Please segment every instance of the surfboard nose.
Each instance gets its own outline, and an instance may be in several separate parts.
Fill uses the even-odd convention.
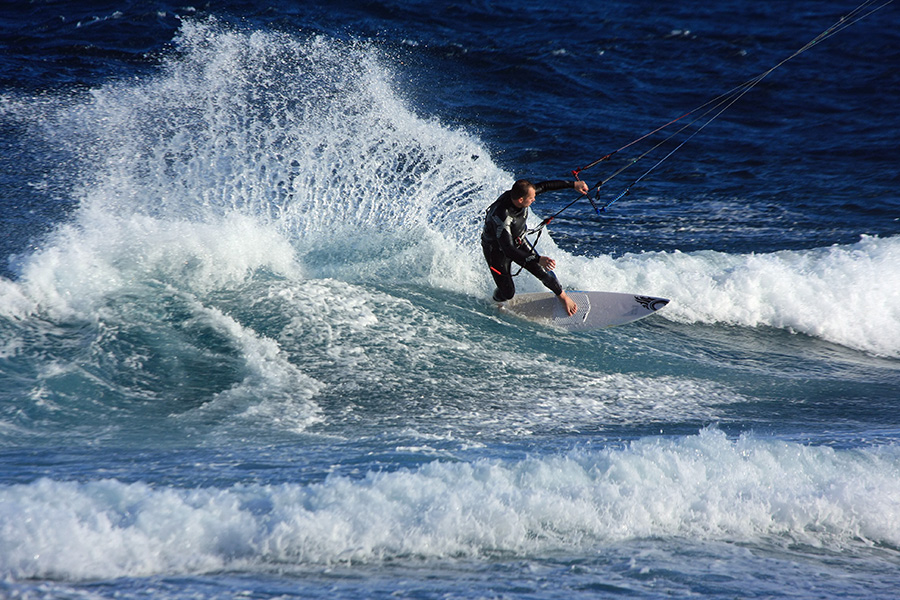
[[[646,296],[635,296],[634,298],[636,302],[640,304],[649,310],[654,311],[654,312],[666,306],[670,301],[669,299]]]

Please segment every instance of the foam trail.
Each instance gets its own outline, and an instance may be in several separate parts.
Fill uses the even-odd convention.
[[[733,441],[717,430],[703,430],[699,435],[677,439],[645,439],[625,447],[516,461],[482,460],[471,463],[431,463],[414,470],[371,472],[359,479],[333,476],[318,484],[239,485],[224,489],[179,489],[110,480],[79,483],[47,480],[0,487],[0,574],[7,578],[48,577],[75,579],[210,571],[270,563],[281,566],[388,560],[412,555],[422,557],[516,555],[591,551],[599,546],[637,538],[674,536],[702,540],[798,542],[838,550],[861,543],[900,545],[900,520],[895,499],[900,495],[900,457],[892,446],[840,451],[744,436]]]

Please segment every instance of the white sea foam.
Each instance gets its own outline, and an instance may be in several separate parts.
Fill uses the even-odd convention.
[[[171,284],[199,294],[241,283],[256,271],[264,270],[288,277],[300,277],[301,270],[292,247],[273,230],[262,228],[251,219],[238,215],[231,215],[212,222],[197,223],[138,215],[121,216],[92,210],[90,215],[82,215],[81,223],[62,227],[22,267],[19,282],[3,281],[1,309],[8,316],[20,318],[38,311],[57,319],[73,316],[90,319],[106,297],[135,284],[152,281]]]
[[[900,520],[896,500],[900,493],[900,459],[894,446],[844,451],[744,436],[734,440],[715,430],[703,430],[699,435],[675,439],[644,439],[624,447],[513,461],[433,462],[414,470],[368,473],[363,478],[331,477],[318,484],[238,485],[227,488],[180,489],[116,481],[68,482],[48,480],[0,487],[0,574],[6,578],[47,577],[70,579],[198,572],[231,568],[367,562],[408,557],[531,555],[562,551],[585,552],[624,540],[664,537],[787,544],[797,542],[835,549],[861,543],[900,545]]]
[[[6,316],[18,319],[36,318],[96,324],[98,344],[117,346],[114,332],[133,327],[149,332],[148,344],[155,338],[177,340],[184,322],[172,329],[171,317],[153,307],[173,301],[188,312],[177,318],[187,317],[199,337],[184,342],[194,347],[184,349],[187,357],[205,346],[204,337],[213,334],[225,338],[244,366],[234,374],[240,382],[208,399],[194,414],[214,414],[227,407],[229,416],[257,420],[265,416],[269,426],[301,430],[318,419],[318,409],[313,399],[320,385],[287,360],[276,343],[244,326],[205,299],[210,292],[239,286],[258,272],[296,280],[303,276],[292,246],[272,230],[236,213],[206,223],[167,220],[145,215],[116,215],[91,210],[91,215],[82,214],[81,223],[62,227],[45,247],[24,264],[20,281],[0,287],[0,305]],[[141,353],[118,356],[113,348],[106,348],[109,355],[121,359],[121,370],[141,369],[148,358]],[[178,353],[180,346],[162,346],[157,352]],[[55,379],[41,367],[39,381]],[[118,373],[108,373],[114,380]],[[45,394],[36,387],[34,393]]]
[[[242,379],[240,383],[218,394],[200,407],[187,415],[179,415],[179,419],[219,414],[222,421],[232,427],[233,418],[241,419],[239,427],[244,427],[247,420],[262,423],[266,429],[272,428],[301,431],[320,420],[320,410],[313,399],[322,386],[319,382],[305,374],[288,360],[275,341],[260,336],[217,309],[197,306],[196,313],[215,329],[222,332],[238,346],[245,366]]]
[[[688,323],[723,323],[750,327],[765,326],[787,329],[867,352],[892,357],[900,357],[900,237],[884,238],[864,236],[857,244],[807,250],[785,251],[766,254],[735,255],[712,251],[634,254],[615,259],[607,257],[595,258],[567,257],[561,268],[561,277],[576,287],[630,292],[667,297],[673,301],[662,314],[669,318]]]

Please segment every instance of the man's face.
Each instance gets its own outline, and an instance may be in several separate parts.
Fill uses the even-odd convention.
[[[530,189],[524,197],[520,198],[514,198],[511,203],[517,208],[521,209],[530,206],[533,202],[535,198],[535,189]]]

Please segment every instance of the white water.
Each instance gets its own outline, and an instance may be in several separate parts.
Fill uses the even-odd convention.
[[[587,289],[627,290],[666,297],[673,300],[662,315],[685,323],[728,324],[749,327],[768,326],[805,334],[856,349],[892,357],[900,357],[900,238],[864,237],[858,244],[800,251],[784,251],[767,254],[735,255],[712,251],[689,253],[650,253],[619,258],[567,258],[561,275],[576,286]]]
[[[514,461],[482,460],[470,463],[430,463],[418,469],[366,474],[363,478],[330,477],[321,484],[237,485],[227,488],[166,488],[108,480],[81,483],[44,480],[0,489],[0,573],[16,577],[88,578],[200,572],[286,563],[298,565],[378,561],[402,557],[543,555],[561,550],[587,552],[630,538],[669,537],[827,546],[833,549],[871,544],[900,545],[900,516],[895,498],[900,497],[897,449],[844,451],[757,439],[748,435],[732,441],[714,429],[696,435],[678,440],[646,439],[623,447]]]

